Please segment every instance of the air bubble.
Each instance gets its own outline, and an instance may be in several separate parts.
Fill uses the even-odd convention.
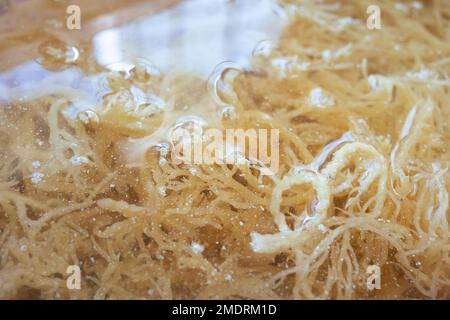
[[[267,57],[271,54],[275,47],[273,43],[269,40],[262,40],[264,41],[260,41],[255,47],[252,53],[252,54],[254,57],[258,57],[262,56],[263,57]]]
[[[220,114],[222,119],[224,120],[228,120],[233,119],[237,117],[237,114],[234,106],[226,105],[221,108],[221,112]]]
[[[234,112],[232,112],[235,108],[234,104],[236,103],[237,97],[233,89],[232,84],[235,79],[243,70],[241,66],[235,63],[231,62],[224,62],[216,66],[216,67],[210,76],[208,80],[208,90],[214,101],[218,105],[220,114],[223,118],[229,117],[234,115]]]
[[[98,116],[97,113],[92,110],[88,109],[83,111],[82,111],[77,114],[77,118],[85,125],[92,126],[94,126],[98,125],[100,121]]]
[[[56,40],[50,40],[43,43],[38,47],[38,53],[41,55],[35,60],[44,67],[49,70],[61,70],[69,67],[74,64],[78,61],[80,57],[80,53],[77,48],[73,46],[69,46],[63,42],[55,39]]]
[[[111,71],[118,72],[122,74],[126,80],[133,79],[141,82],[145,82],[153,78],[160,78],[161,74],[160,70],[152,63],[148,60],[143,58],[134,58],[129,61],[125,60],[119,61],[104,66]]]
[[[152,78],[158,78],[162,75],[160,71],[154,64],[147,60],[143,58],[138,58],[136,59],[136,63],[129,71],[129,76],[135,80],[142,82],[144,82],[148,81]]]

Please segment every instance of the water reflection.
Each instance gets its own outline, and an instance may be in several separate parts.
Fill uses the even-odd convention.
[[[0,100],[30,99],[72,88],[83,92],[89,99],[89,104],[99,100],[105,91],[97,76],[87,76],[72,62],[78,60],[78,51],[74,51],[76,58],[68,60],[65,54],[72,51],[66,51],[61,48],[74,48],[66,43],[77,44],[77,39],[84,44],[88,41],[92,46],[94,57],[97,63],[110,69],[130,72],[134,66],[144,61],[147,66],[154,66],[155,71],[192,71],[202,76],[206,80],[220,62],[230,61],[244,68],[248,67],[254,50],[261,41],[275,42],[284,23],[275,0],[186,0],[174,5],[158,6],[159,1],[141,2],[137,1],[142,8],[141,17],[132,10],[132,2],[126,9],[134,13],[133,17],[124,18],[122,12],[106,9],[104,14],[95,14],[85,23],[80,38],[80,34],[68,32],[64,33],[65,43],[60,37],[55,38],[48,29],[32,42],[37,45],[36,50],[28,51],[29,58],[22,63],[16,63],[13,67],[9,67],[11,60],[0,61],[0,66],[7,69],[0,73]],[[57,68],[46,68],[45,60],[52,62],[61,60]],[[109,21],[117,20],[121,27],[112,27],[104,23],[105,19]],[[46,10],[38,11],[37,17],[46,16]],[[96,33],[91,31],[99,29],[101,25],[105,25],[105,29]],[[53,48],[53,44],[60,45],[59,51]],[[49,45],[45,45],[49,38],[53,40]],[[84,4],[83,8],[88,11],[88,5]]]
[[[116,70],[122,68],[126,69],[135,58],[145,58],[151,60],[163,71],[178,69],[195,72],[205,76],[212,72],[215,66],[222,61],[232,61],[244,67],[248,66],[252,52],[258,42],[268,39],[275,39],[281,29],[283,21],[277,13],[274,1],[266,0],[255,1],[196,0],[185,1],[174,7],[153,15],[140,18],[122,27],[105,30],[97,34],[93,40],[93,45],[96,59],[100,64]]]

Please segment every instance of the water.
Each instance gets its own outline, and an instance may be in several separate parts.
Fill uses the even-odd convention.
[[[194,72],[206,77],[212,72],[215,66],[224,61],[232,61],[244,67],[249,67],[252,53],[257,43],[266,40],[275,40],[284,24],[284,20],[277,14],[277,8],[273,1],[266,0],[250,1],[241,0],[235,1],[224,1],[196,0],[194,1],[185,1],[172,8],[153,15],[142,17],[122,27],[104,30],[95,35],[92,42],[96,59],[99,64],[106,65],[129,60],[138,57],[144,57],[153,62],[165,72],[175,69],[180,69]]]
[[[101,3],[83,6],[82,11],[87,18],[83,20],[80,32],[65,29],[63,21],[58,20],[57,9],[63,9],[64,4],[58,3],[32,11],[32,2],[11,5],[17,12],[21,12],[20,17],[35,13],[34,24],[18,18],[31,50],[22,51],[22,44],[11,43],[15,52],[14,56],[0,51],[0,56],[7,58],[0,60],[0,101],[24,101],[55,94],[62,94],[71,100],[69,115],[91,122],[105,98],[123,89],[129,89],[137,108],[165,113],[161,128],[147,141],[152,141],[151,145],[167,140],[166,134],[179,120],[188,117],[206,117],[205,122],[214,127],[220,127],[223,120],[235,117],[235,96],[229,84],[239,73],[251,68],[252,58],[269,54],[286,21],[279,7],[271,0],[248,1],[242,0],[231,1],[225,0],[195,0],[191,1],[135,1],[127,5],[109,3],[101,9]],[[149,78],[160,79],[161,75],[187,71],[205,82],[206,93],[197,81],[177,92],[187,96],[194,91],[197,98],[181,98],[173,105],[167,106],[167,99],[152,93],[154,88],[137,87],[131,84],[149,83]],[[112,79],[103,72],[108,70],[120,73]],[[14,21],[10,12],[4,18]],[[167,81],[173,87],[177,86],[175,81]]]

